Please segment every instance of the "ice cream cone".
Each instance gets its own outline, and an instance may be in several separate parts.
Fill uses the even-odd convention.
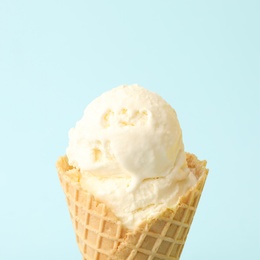
[[[149,219],[135,230],[126,229],[121,222],[105,204],[97,201],[91,194],[81,189],[79,182],[80,176],[79,171],[69,166],[66,157],[61,157],[57,163],[57,168],[61,184],[65,193],[70,214],[76,235],[76,239],[84,260],[102,260],[115,259],[128,260],[132,259],[141,260],[145,259],[152,260],[156,260],[179,259],[189,231],[206,179],[208,172],[206,168],[206,161],[199,161],[195,155],[190,154],[186,154],[188,167],[192,170],[197,179],[197,184],[193,187],[182,197],[174,208],[168,208],[154,219]]]

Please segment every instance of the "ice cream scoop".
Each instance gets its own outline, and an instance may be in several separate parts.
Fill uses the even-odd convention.
[[[77,123],[75,128],[71,129],[69,135],[70,140],[67,154],[70,164],[80,169],[82,173],[87,172],[100,177],[118,177],[131,178],[135,185],[148,178],[154,178],[168,175],[173,169],[178,160],[185,161],[183,149],[182,134],[176,114],[172,107],[158,95],[147,90],[137,85],[132,85],[128,86],[124,85],[105,93],[96,99],[86,108],[82,119]],[[187,173],[183,172],[178,174],[178,179],[186,178]]]
[[[160,96],[138,85],[122,85],[103,94],[88,105],[85,110],[82,118],[69,133],[69,145],[67,150],[68,163],[80,171],[81,175],[80,183],[82,188],[93,194],[100,201],[106,203],[127,228],[133,229],[146,219],[151,218],[167,207],[173,207],[184,193],[196,183],[196,178],[187,166],[182,137],[182,132],[174,109]]]

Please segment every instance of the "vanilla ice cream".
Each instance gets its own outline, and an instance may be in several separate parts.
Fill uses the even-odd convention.
[[[134,229],[145,220],[155,217],[164,209],[174,207],[182,195],[196,183],[196,179],[192,172],[188,169],[182,139],[182,132],[174,109],[158,95],[147,90],[137,85],[123,85],[106,92],[89,104],[85,110],[82,118],[69,133],[69,145],[67,149],[67,155],[69,164],[80,170],[81,175],[80,182],[81,187],[94,195],[96,199],[106,204],[128,229]]]

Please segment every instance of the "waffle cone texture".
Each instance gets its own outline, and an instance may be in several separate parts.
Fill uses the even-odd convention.
[[[186,153],[186,157],[188,166],[193,172],[197,178],[197,184],[189,190],[185,195],[180,198],[178,203],[172,208],[168,208],[153,219],[150,219],[143,223],[135,230],[130,230],[124,227],[121,222],[105,204],[96,200],[93,195],[83,190],[79,184],[80,176],[80,172],[69,165],[66,157],[60,157],[56,164],[61,185],[65,194],[71,218],[76,235],[76,239],[84,260],[148,260],[162,260],[179,259],[187,237],[208,173],[206,166],[206,161],[199,161],[195,155]]]

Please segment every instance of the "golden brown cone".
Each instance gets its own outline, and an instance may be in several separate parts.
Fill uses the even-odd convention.
[[[198,180],[196,185],[185,194],[174,208],[167,209],[154,219],[148,220],[135,230],[126,229],[121,222],[104,203],[99,202],[89,193],[81,189],[79,182],[80,178],[80,172],[67,164],[67,157],[60,157],[57,163],[57,168],[60,182],[65,193],[70,214],[76,235],[76,239],[84,260],[108,260],[112,259],[123,260],[159,260],[179,259],[189,231],[207,176],[206,161],[199,161],[195,155],[186,153],[188,167],[193,171]]]

